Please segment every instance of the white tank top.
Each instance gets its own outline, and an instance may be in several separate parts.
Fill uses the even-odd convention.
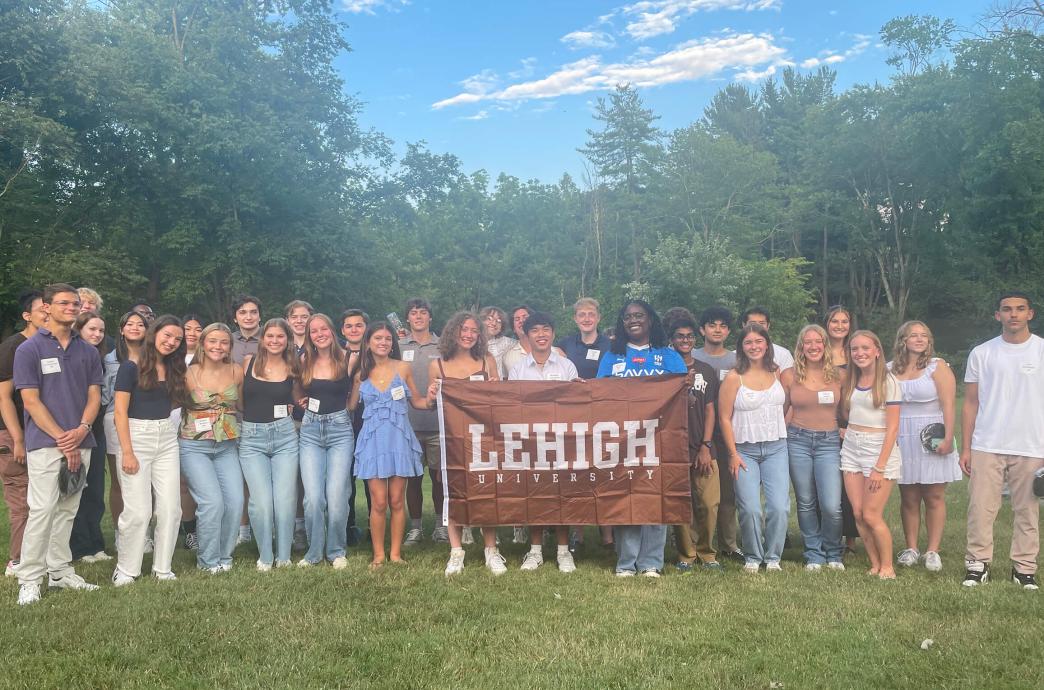
[[[777,376],[771,387],[764,390],[756,390],[745,387],[741,375],[732,418],[735,444],[773,441],[787,438],[787,432],[783,409],[785,398],[785,392]]]

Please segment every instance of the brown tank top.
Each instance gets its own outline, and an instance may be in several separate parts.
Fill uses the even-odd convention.
[[[471,374],[466,378],[469,379],[476,376],[481,376],[483,380],[489,380],[489,376],[485,369],[486,365],[485,359],[483,361],[483,365],[482,369]],[[437,362],[441,378],[448,378],[445,373],[443,367],[443,361],[438,358]]]
[[[840,382],[833,382],[821,391],[812,391],[802,384],[795,381],[790,390],[790,402],[793,412],[790,424],[799,428],[814,431],[831,431],[838,429],[836,416],[837,406],[840,400]]]

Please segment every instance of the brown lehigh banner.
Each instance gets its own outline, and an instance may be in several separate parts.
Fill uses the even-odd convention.
[[[690,524],[692,516],[686,382],[684,375],[598,379],[585,382],[500,382],[444,380],[438,402],[442,445],[442,475],[446,493],[443,515],[462,525],[603,525]]]

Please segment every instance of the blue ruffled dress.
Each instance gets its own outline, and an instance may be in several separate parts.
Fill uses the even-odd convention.
[[[363,422],[355,447],[355,476],[361,479],[384,479],[392,477],[414,477],[423,475],[421,460],[422,450],[408,419],[409,389],[397,374],[383,393],[367,379],[360,386],[360,396],[363,403]],[[401,385],[406,396],[398,400],[393,400],[392,391]]]

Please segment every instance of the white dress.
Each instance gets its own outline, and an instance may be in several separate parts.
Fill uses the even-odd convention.
[[[898,442],[902,458],[902,472],[899,484],[928,484],[947,483],[961,480],[962,476],[956,450],[944,456],[926,451],[921,443],[920,435],[923,428],[932,423],[943,423],[943,415],[933,375],[940,360],[934,357],[928,364],[920,377],[910,380],[899,380],[902,393]]]

